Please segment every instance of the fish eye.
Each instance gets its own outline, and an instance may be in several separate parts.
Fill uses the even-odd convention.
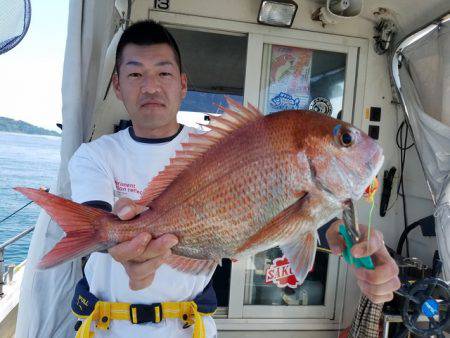
[[[333,130],[333,134],[338,145],[340,145],[344,147],[350,147],[354,142],[354,138],[351,131],[341,125],[336,125]]]
[[[352,135],[348,132],[344,132],[343,134],[342,132],[340,139],[341,143],[344,147],[348,147],[352,145],[353,143],[353,139]]]

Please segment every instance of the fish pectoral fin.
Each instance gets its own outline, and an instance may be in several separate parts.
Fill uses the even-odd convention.
[[[300,237],[295,236],[295,240],[290,240],[290,242],[280,245],[280,247],[283,253],[288,259],[290,263],[291,268],[300,284],[303,283],[307,275],[312,269],[315,257],[317,242],[317,233],[314,231],[310,231]]]
[[[185,257],[173,254],[169,256],[169,257],[165,259],[165,263],[174,269],[178,271],[188,273],[194,275],[208,275],[214,271],[217,266],[221,261],[219,260],[204,260]]]
[[[291,238],[292,234],[297,233],[301,223],[302,218],[308,217],[305,214],[305,210],[308,210],[304,206],[309,200],[307,192],[302,192],[298,194],[299,199],[290,206],[277,215],[263,227],[246,241],[243,245],[239,247],[236,251],[234,259],[239,259],[246,255],[246,253],[250,252],[252,253],[264,251],[274,246],[273,243],[284,243]]]

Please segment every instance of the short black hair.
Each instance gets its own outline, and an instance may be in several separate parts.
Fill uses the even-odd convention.
[[[134,23],[125,29],[118,43],[116,51],[116,70],[118,74],[123,51],[126,45],[132,43],[141,46],[147,46],[164,43],[168,44],[172,49],[181,73],[182,72],[181,55],[177,44],[174,38],[166,28],[160,24],[152,20],[146,20]]]

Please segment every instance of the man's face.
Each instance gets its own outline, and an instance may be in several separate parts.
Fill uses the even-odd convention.
[[[135,128],[155,130],[177,126],[176,117],[181,101],[185,97],[187,88],[186,74],[181,74],[172,49],[168,44],[157,44],[149,46],[141,46],[133,44],[127,44],[123,50],[118,76],[113,76],[113,82],[116,95],[123,102]]]

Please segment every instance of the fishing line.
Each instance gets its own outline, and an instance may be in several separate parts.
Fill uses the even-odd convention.
[[[13,216],[26,207],[31,204],[35,202],[34,201],[30,201],[6,217],[4,219],[0,220],[0,224],[1,223],[5,221]],[[38,189],[44,191],[49,192],[50,189],[44,186],[43,186]]]
[[[369,213],[368,222],[368,227],[367,244],[367,250],[369,250],[370,232],[372,224],[372,216],[375,204],[373,199],[372,201],[371,206]]]
[[[369,251],[369,246],[370,236],[372,224],[372,217],[375,204],[374,198],[375,194],[378,189],[379,185],[378,179],[375,177],[371,184],[366,190],[364,194],[364,196],[365,200],[371,204],[371,206],[368,217],[367,241],[367,249],[365,250]]]
[[[27,203],[26,204],[9,215],[0,221],[0,223],[4,222],[5,221],[13,216],[26,207],[32,203],[34,202],[32,201],[31,201]]]

